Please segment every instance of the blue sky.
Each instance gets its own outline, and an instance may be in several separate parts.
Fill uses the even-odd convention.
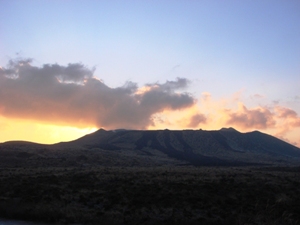
[[[277,122],[270,127],[251,126],[247,129],[240,124],[240,130],[262,129],[281,138],[293,139],[293,143],[300,141],[295,132],[299,131],[299,127],[279,123],[275,107],[294,111],[296,115],[294,123],[298,124],[300,110],[300,1],[246,1],[121,1],[94,1],[50,0],[32,1],[28,0],[10,1],[0,0],[0,53],[0,67],[7,68],[8,61],[23,58],[32,58],[31,65],[39,68],[46,64],[58,64],[66,67],[70,63],[80,63],[91,70],[95,68],[94,75],[112,89],[120,87],[129,81],[136,83],[140,89],[146,84],[164,83],[168,81],[176,81],[177,77],[188,79],[190,84],[180,91],[190,93],[197,102],[200,114],[209,117],[208,113],[211,109],[203,108],[202,99],[204,93],[209,93],[213,104],[233,110],[241,103],[249,109],[269,109]],[[212,124],[212,120],[207,120],[211,122],[196,127],[216,128],[222,125],[231,125],[226,122]],[[288,127],[287,133],[277,132],[278,127]],[[226,106],[222,101],[230,102]],[[3,113],[4,118],[11,117]],[[237,109],[235,113],[243,113]]]

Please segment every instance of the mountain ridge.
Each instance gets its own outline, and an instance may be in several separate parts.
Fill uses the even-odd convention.
[[[267,157],[273,160],[280,160],[283,158],[300,158],[300,150],[299,148],[270,135],[257,131],[242,133],[231,127],[229,128],[223,128],[219,130],[212,130],[208,131],[200,129],[198,130],[128,130],[108,131],[102,129],[73,141],[72,144],[84,146],[88,148],[97,148],[109,150],[132,149],[138,151],[151,152],[151,149],[159,150],[170,157],[182,160],[186,160],[195,165],[204,164],[212,159],[214,159],[216,165],[224,165],[228,160],[232,163],[239,163],[244,160],[253,162],[256,160],[246,160],[249,155],[253,157],[260,156],[261,161],[268,161]]]
[[[0,144],[0,150],[10,146],[10,149],[31,149],[30,155],[34,153],[34,149],[63,149],[70,152],[75,151],[74,149],[79,149],[86,152],[78,157],[81,159],[87,159],[90,150],[105,155],[110,154],[120,159],[118,164],[122,164],[123,158],[127,160],[131,157],[136,161],[142,160],[140,164],[145,161],[149,161],[154,162],[162,159],[167,160],[171,159],[197,166],[238,166],[262,164],[275,164],[280,162],[289,163],[300,162],[300,149],[290,144],[270,135],[257,131],[242,133],[231,127],[218,130],[170,130],[166,129],[162,130],[128,130],[124,129],[112,130],[107,130],[101,129],[72,141],[68,142],[62,142],[51,145],[36,144],[31,142],[22,142],[18,141],[8,142]],[[58,155],[61,153],[56,151]]]

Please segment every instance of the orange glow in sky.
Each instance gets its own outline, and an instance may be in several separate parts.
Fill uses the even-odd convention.
[[[47,144],[51,144],[65,141],[69,141],[74,140],[87,134],[93,132],[97,130],[97,128],[82,128],[82,129],[74,127],[68,126],[61,126],[38,123],[36,121],[32,121],[13,119],[8,119],[0,116],[0,125],[2,129],[1,131],[0,142],[15,140],[22,140],[39,143]]]

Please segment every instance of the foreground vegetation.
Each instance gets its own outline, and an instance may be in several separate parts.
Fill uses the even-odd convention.
[[[222,224],[300,224],[300,189],[300,168],[275,168],[261,168],[239,167],[235,168],[191,167],[150,167],[146,168],[136,167],[83,167],[21,168],[0,168],[0,217],[63,224],[77,223],[84,224]]]

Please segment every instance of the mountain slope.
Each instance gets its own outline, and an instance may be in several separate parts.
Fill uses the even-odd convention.
[[[49,145],[45,145],[19,141],[13,142],[8,142],[0,144],[0,166],[84,166],[91,165],[114,166],[150,166],[173,165],[187,164],[199,166],[236,166],[266,164],[300,164],[300,149],[281,140],[266,134],[256,131],[246,133],[242,133],[232,128],[223,128],[219,130],[208,131],[202,130],[123,130],[107,131],[102,129],[73,141]]]
[[[246,133],[241,133],[232,128],[225,128],[215,131],[193,130],[172,131],[168,130],[150,130],[146,131],[132,130],[128,130],[106,131],[102,129],[71,142],[66,145],[81,146],[87,148],[95,148],[107,150],[134,150],[137,152],[142,152],[146,154],[150,157],[155,155],[158,151],[165,154],[170,157],[180,160],[186,161],[194,165],[243,165],[249,163],[271,163],[283,161],[298,161],[300,158],[300,149],[281,140],[266,134],[257,131]]]

